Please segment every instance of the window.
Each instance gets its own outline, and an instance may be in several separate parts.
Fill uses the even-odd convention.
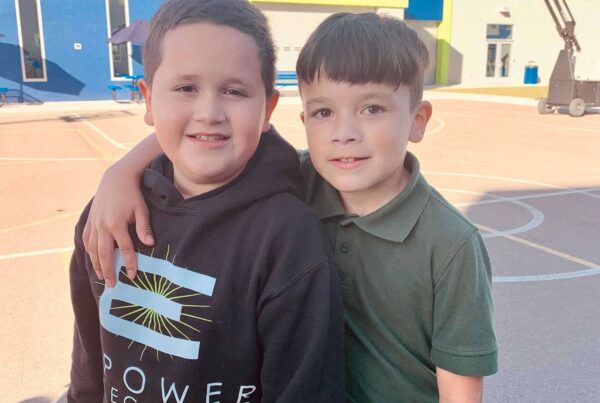
[[[486,36],[488,40],[512,40],[512,30],[513,26],[511,25],[487,24],[487,32]]]
[[[113,79],[131,74],[131,63],[129,55],[129,43],[117,44],[109,44],[109,54],[111,69],[111,79]],[[108,35],[109,37],[118,30],[128,25],[129,20],[128,9],[128,0],[106,0],[107,10]]]
[[[509,78],[511,71],[511,52],[513,32],[513,25],[492,24],[488,24],[486,32],[487,45],[486,62],[486,77],[496,79]]]
[[[16,0],[16,6],[17,22],[19,34],[19,42],[21,53],[21,58],[23,81],[27,82],[36,81],[47,81],[45,55],[43,34],[41,14],[39,0]]]

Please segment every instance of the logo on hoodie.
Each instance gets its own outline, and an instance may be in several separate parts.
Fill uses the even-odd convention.
[[[200,295],[212,296],[216,282],[215,278],[179,267],[168,261],[136,253],[139,271],[135,280],[127,284],[119,279],[119,274],[124,268],[124,261],[119,249],[115,249],[115,288],[105,288],[99,300],[99,315],[101,326],[107,331],[167,354],[187,359],[198,359],[200,349],[200,341],[191,339],[184,331],[191,329],[197,334],[199,330],[188,320],[211,321],[193,312],[210,307],[207,305],[196,305],[186,304],[186,299]]]

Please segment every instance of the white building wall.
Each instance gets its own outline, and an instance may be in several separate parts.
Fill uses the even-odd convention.
[[[277,50],[277,69],[281,71],[294,71],[297,58],[302,47],[310,35],[322,21],[332,14],[339,12],[351,12],[356,13],[375,12],[404,19],[404,9],[356,7],[341,7],[325,6],[265,4],[255,3],[264,13],[267,17],[272,30],[273,37]],[[437,22],[419,21],[406,21],[417,33],[427,46],[430,54],[430,65],[425,74],[425,84],[432,84],[435,80],[435,69],[437,26]]]
[[[564,43],[558,34],[551,16],[542,0],[453,0],[453,10],[451,44],[451,56],[449,70],[449,83],[471,85],[500,84],[523,84],[524,69],[529,61],[535,61],[539,68],[539,76],[542,83],[547,83],[552,72],[559,50],[563,48]],[[578,56],[575,73],[583,79],[600,79],[600,4],[600,0],[567,0],[577,24],[575,31],[583,50]],[[487,44],[486,35],[487,24],[513,24],[513,33],[511,55],[511,70],[508,78],[492,78],[486,77]],[[503,9],[508,9],[511,14],[507,17],[499,12]]]

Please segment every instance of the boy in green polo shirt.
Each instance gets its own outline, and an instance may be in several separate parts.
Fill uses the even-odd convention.
[[[478,230],[420,175],[418,159],[407,151],[407,143],[421,141],[432,110],[431,104],[422,100],[424,70],[428,63],[427,50],[415,33],[399,20],[370,13],[358,14],[338,13],[326,19],[311,36],[299,56],[297,69],[303,106],[302,119],[305,125],[310,153],[302,153],[300,184],[305,200],[321,219],[335,248],[346,311],[347,399],[351,402],[480,402],[483,394],[483,377],[497,371],[497,346],[492,324],[491,270],[487,253]],[[113,198],[98,203],[94,220],[87,222],[92,238],[117,239],[119,244],[128,242],[126,228],[105,224],[116,220],[111,215],[117,211],[117,222],[135,215],[140,239],[151,236],[141,203],[129,201],[125,207]],[[133,166],[142,168],[156,151],[152,137],[131,156],[104,179],[100,194],[127,194],[130,201]]]

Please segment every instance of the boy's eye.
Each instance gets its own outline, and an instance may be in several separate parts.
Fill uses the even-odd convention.
[[[377,105],[368,105],[363,109],[367,114],[372,115],[376,115],[382,113],[384,110],[381,106]]]
[[[319,109],[312,114],[313,117],[320,118],[327,118],[331,116],[332,115],[332,111],[328,109]]]
[[[175,90],[178,92],[182,92],[187,93],[192,92],[196,89],[191,85],[184,85],[179,87]]]
[[[229,88],[225,90],[225,94],[229,95],[238,96],[245,96],[247,95],[243,92],[237,89],[231,88]]]

